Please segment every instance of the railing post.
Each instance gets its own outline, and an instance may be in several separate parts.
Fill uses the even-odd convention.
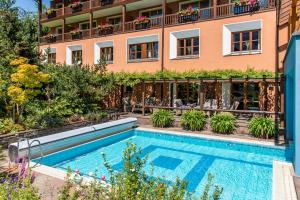
[[[264,90],[264,111],[267,111],[268,105],[268,101],[267,86],[266,75],[263,75]]]
[[[217,16],[217,0],[213,0],[213,18],[216,18]]]
[[[122,9],[122,32],[125,32],[125,28],[126,18],[126,6],[127,5],[123,4]]]
[[[203,79],[200,80],[199,93],[199,102],[200,110],[203,110],[204,106],[204,100],[203,85]]]
[[[64,16],[65,12],[65,0],[62,0],[62,16]]]
[[[248,78],[249,80],[248,75],[245,79],[243,87],[244,87],[243,90],[243,94],[244,92],[243,97],[243,105],[244,103],[243,107],[243,110],[247,110],[248,96]]]
[[[89,32],[90,38],[92,38],[93,26],[93,12],[90,12],[90,28]]]
[[[66,29],[65,18],[63,18],[62,21],[63,21],[62,26],[62,40],[64,43],[65,39],[65,34],[66,30],[64,29]]]

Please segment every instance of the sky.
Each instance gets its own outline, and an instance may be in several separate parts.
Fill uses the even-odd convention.
[[[35,4],[34,5],[34,0],[16,0],[16,6],[20,7],[27,11],[33,12],[37,11],[37,8]],[[46,4],[48,7],[49,5],[50,0],[42,0],[43,4]]]

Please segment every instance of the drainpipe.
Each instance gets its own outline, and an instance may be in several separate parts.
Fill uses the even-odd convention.
[[[279,85],[279,24],[280,16],[281,0],[276,0],[276,26],[275,49],[276,54],[275,57],[275,143],[278,144],[279,140],[279,125],[280,121],[278,120],[279,116],[280,118],[278,105],[279,97],[278,99]],[[280,101],[283,101],[283,99],[280,99]],[[284,108],[281,108],[281,112],[283,109]],[[282,87],[281,90],[283,89]]]

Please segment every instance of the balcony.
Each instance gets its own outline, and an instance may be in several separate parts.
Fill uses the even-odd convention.
[[[40,37],[40,42],[41,44],[45,44],[56,43],[64,41],[62,39],[62,35],[60,34],[52,34],[54,35],[50,34],[52,35],[48,35],[46,36]]]
[[[200,9],[193,13],[194,14],[183,15],[179,13],[165,15],[165,27],[173,26],[209,20],[242,15],[272,9],[275,7],[275,0],[271,0],[264,4],[251,6],[247,5],[243,6],[238,6],[231,4],[219,5],[215,7],[211,7]],[[91,30],[84,30],[77,34],[65,33],[64,36],[64,41],[78,40],[83,39],[99,37],[110,35],[139,31],[148,30],[162,27],[163,23],[163,16],[158,16],[160,17],[148,18],[146,20],[137,22],[137,20],[127,22],[114,25],[107,25],[102,27],[94,28],[90,31]],[[52,42],[48,40],[41,39],[41,44],[50,43]],[[86,9],[85,3],[81,9]],[[120,2],[124,0],[115,0],[114,3],[117,1]],[[74,12],[69,10],[68,12]],[[55,42],[60,41],[56,40]]]

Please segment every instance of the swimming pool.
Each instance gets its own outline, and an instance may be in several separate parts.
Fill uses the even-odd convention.
[[[103,164],[101,153],[105,153],[107,157],[108,162],[112,165],[114,170],[121,170],[123,165],[122,160],[122,152],[128,142],[133,143],[142,148],[143,156],[148,156],[148,161],[145,170],[149,173],[153,171],[153,175],[163,177],[164,181],[174,182],[177,176],[188,181],[188,190],[199,195],[203,190],[209,173],[214,175],[216,184],[224,188],[222,195],[222,200],[233,199],[239,200],[254,199],[271,199],[272,191],[272,166],[274,160],[289,161],[289,151],[284,148],[277,148],[232,142],[227,142],[196,137],[182,136],[152,131],[135,129],[104,138],[49,155],[40,160],[36,158],[35,162],[52,167],[65,170],[69,167],[73,170],[79,169],[82,174],[87,176],[90,172],[97,170],[99,177],[103,175],[108,176],[108,172]]]

